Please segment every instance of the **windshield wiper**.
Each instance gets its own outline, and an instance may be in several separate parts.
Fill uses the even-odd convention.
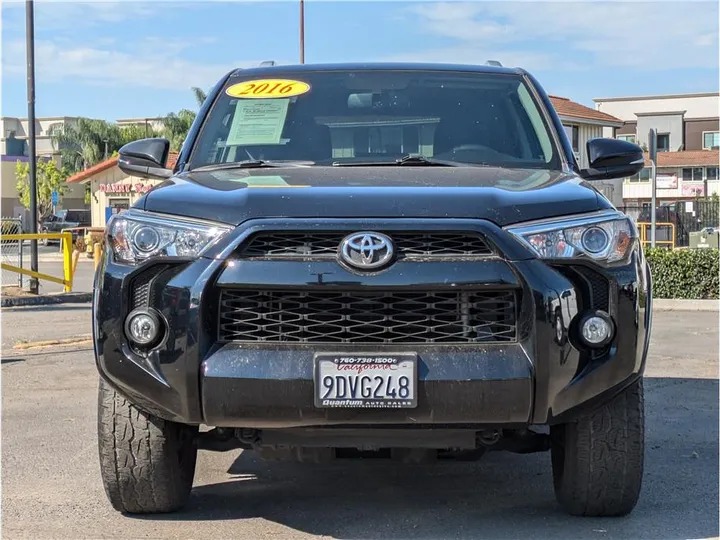
[[[398,159],[391,161],[379,161],[375,162],[371,161],[349,162],[334,162],[332,166],[339,167],[368,166],[434,166],[457,167],[464,167],[481,166],[486,164],[480,163],[472,163],[444,160],[439,160],[422,156],[406,155]]]
[[[234,162],[206,165],[192,169],[190,172],[199,171],[210,171],[230,169],[241,169],[264,168],[273,168],[293,166],[311,165],[315,163],[313,162],[288,161],[284,162],[269,161],[258,159],[253,160],[246,160]]]

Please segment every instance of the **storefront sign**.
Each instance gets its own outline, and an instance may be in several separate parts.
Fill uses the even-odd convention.
[[[657,180],[657,189],[676,189],[678,186],[678,178],[677,174],[657,174],[656,178]]]
[[[700,185],[684,184],[682,187],[682,197],[693,197],[700,196],[704,195],[704,186]]]
[[[150,190],[154,186],[151,184],[136,183],[138,184],[100,184],[98,189],[102,192],[111,193],[145,193]]]

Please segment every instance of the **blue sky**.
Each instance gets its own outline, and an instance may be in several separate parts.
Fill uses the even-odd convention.
[[[403,60],[476,63],[495,58],[506,65],[523,66],[535,74],[548,91],[592,106],[592,98],[625,95],[718,91],[718,3],[691,1],[535,1],[409,2],[306,0],[306,62]],[[254,65],[269,58],[286,64],[298,62],[298,2],[249,1],[96,1],[89,3],[36,0],[36,114],[40,116],[85,116],[108,119],[157,116],[195,105],[190,86],[210,87],[229,69]],[[2,116],[26,116],[26,111],[24,1],[4,0],[2,8]]]

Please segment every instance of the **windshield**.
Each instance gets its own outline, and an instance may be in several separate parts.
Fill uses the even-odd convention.
[[[244,76],[231,77],[209,112],[190,160],[190,168],[245,162],[305,162],[309,165],[326,165],[396,163],[410,156],[461,163],[518,168],[559,168],[560,161],[546,124],[522,77],[510,74],[461,72],[371,70],[365,71],[322,71],[274,74],[272,79]]]

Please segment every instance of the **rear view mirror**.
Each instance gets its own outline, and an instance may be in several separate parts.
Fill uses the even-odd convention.
[[[121,170],[130,175],[146,178],[161,179],[169,178],[172,174],[172,170],[166,168],[166,165],[169,153],[170,143],[167,139],[159,138],[150,138],[133,141],[127,144],[121,148],[119,152],[118,165]]]
[[[598,180],[630,177],[640,172],[644,167],[644,157],[643,150],[636,144],[621,140],[609,138],[596,138],[587,141],[587,154],[590,167],[581,171],[581,176],[588,180]]]

